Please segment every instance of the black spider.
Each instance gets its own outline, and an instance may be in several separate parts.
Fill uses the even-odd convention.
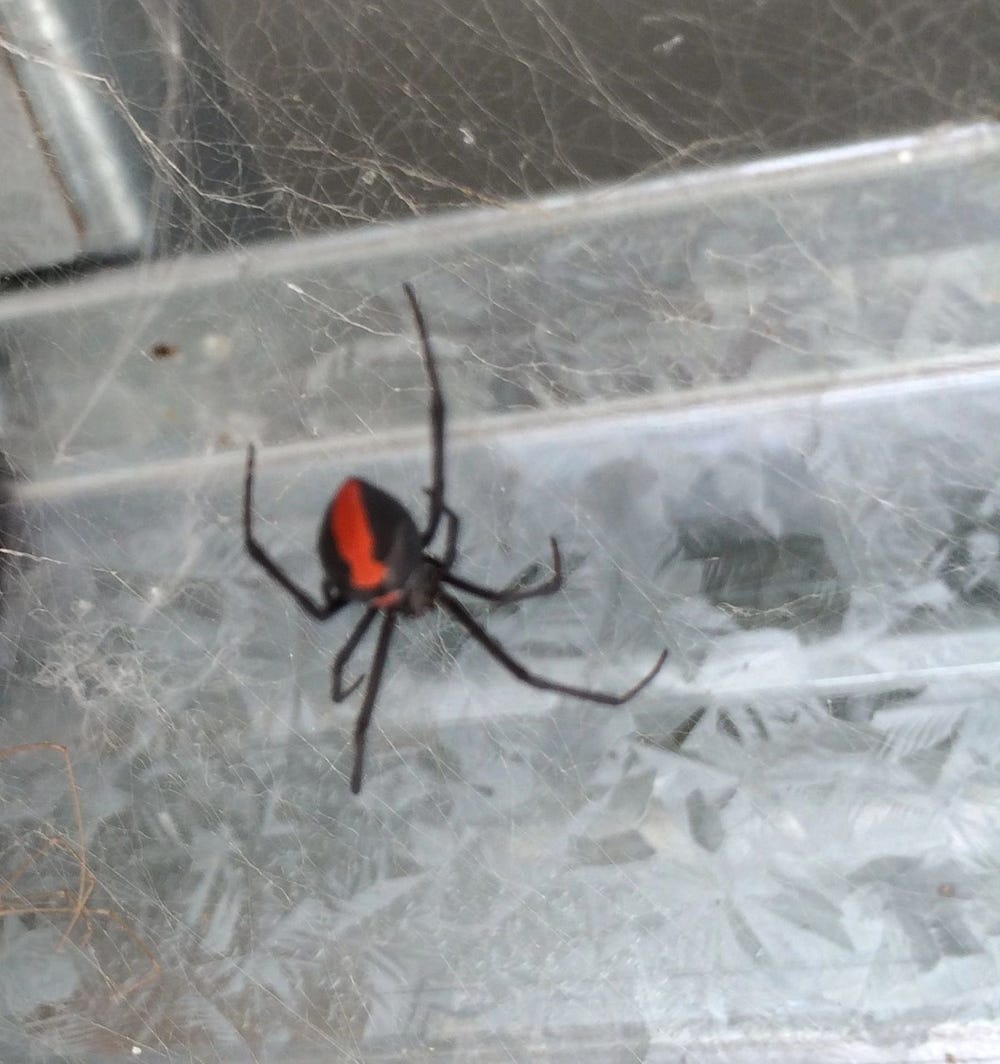
[[[650,671],[624,694],[600,692],[541,678],[516,661],[442,584],[495,603],[511,603],[554,593],[562,586],[561,561],[557,542],[551,537],[553,576],[542,584],[525,589],[499,590],[483,587],[453,573],[460,519],[444,500],[444,434],[445,408],[426,325],[411,286],[403,285],[415,319],[431,393],[432,474],[427,525],[421,533],[409,512],[393,497],[359,477],[346,480],[334,496],[319,528],[318,549],[324,575],[319,602],[295,583],[252,536],[252,508],[255,451],[248,447],[243,510],[245,545],[250,556],[316,620],[325,621],[351,602],[366,603],[365,611],[334,660],[332,671],[332,701],[344,701],[362,682],[363,675],[345,688],[342,683],[344,669],[380,611],[383,617],[365,695],[355,724],[355,753],[350,789],[356,794],[361,790],[365,739],[380,685],[391,639],[399,615],[417,617],[437,605],[455,619],[496,660],[520,680],[532,686],[607,705],[620,706],[641,691],[661,669],[669,651],[663,651]],[[443,517],[446,522],[445,546],[441,558],[427,552]]]

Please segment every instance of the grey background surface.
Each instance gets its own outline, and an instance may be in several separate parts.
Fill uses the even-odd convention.
[[[998,444],[1000,133],[995,123],[996,4],[465,4],[9,2],[2,47],[40,132],[34,159],[39,242],[23,239],[27,204],[5,234],[42,274],[12,280],[0,300],[3,448],[20,476],[0,516],[0,1057],[5,1061],[624,1061],[998,1060],[997,803],[1000,796],[1000,450]],[[312,626],[245,558],[239,521],[245,445],[260,443],[259,534],[299,579],[316,583],[315,524],[342,476],[365,474],[417,510],[427,470],[426,389],[400,285],[414,283],[430,322],[450,406],[449,499],[464,516],[461,571],[496,585],[545,575],[549,533],[561,538],[569,581],[558,597],[476,615],[537,671],[597,686],[625,685],[667,644],[670,664],[636,703],[612,713],[519,686],[441,615],[400,627],[371,735],[366,789],[356,801],[345,786],[355,701],[329,703],[329,662],[351,619]],[[50,268],[79,254],[100,268],[66,286]],[[115,203],[142,224],[115,224]]]

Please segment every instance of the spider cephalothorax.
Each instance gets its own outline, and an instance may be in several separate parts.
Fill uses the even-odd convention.
[[[350,478],[341,485],[327,509],[319,529],[318,550],[324,573],[320,602],[293,581],[253,537],[252,510],[255,453],[252,444],[248,450],[244,492],[244,539],[249,556],[313,618],[325,621],[351,602],[363,603],[367,607],[334,660],[332,671],[332,698],[336,703],[348,697],[362,682],[363,676],[344,688],[343,670],[378,614],[383,618],[373,658],[367,688],[355,726],[355,756],[351,779],[352,792],[359,793],[362,782],[365,740],[379,688],[392,635],[399,615],[417,617],[438,605],[464,628],[497,661],[519,679],[532,686],[607,705],[622,705],[645,687],[662,667],[668,652],[664,649],[649,672],[622,695],[598,691],[540,678],[511,657],[444,585],[494,603],[511,603],[554,593],[562,586],[561,559],[556,541],[551,539],[553,576],[542,584],[523,589],[499,590],[481,586],[456,575],[452,570],[456,560],[460,519],[444,502],[444,434],[445,408],[425,321],[410,285],[403,287],[415,318],[431,393],[432,481],[427,524],[422,533],[405,507],[392,496],[361,478]],[[445,544],[440,557],[427,552],[443,517],[446,523]]]

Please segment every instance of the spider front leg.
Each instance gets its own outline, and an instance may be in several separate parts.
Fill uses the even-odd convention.
[[[552,552],[553,575],[542,584],[522,589],[492,589],[455,575],[450,571],[457,558],[457,542],[460,520],[454,510],[445,504],[442,511],[447,520],[445,549],[438,563],[442,573],[443,582],[488,601],[499,604],[507,604],[553,594],[560,590],[563,584],[561,556],[556,539],[550,536],[549,540]]]
[[[444,439],[446,411],[426,323],[412,287],[408,283],[403,286],[413,314],[419,337],[427,376],[431,392],[430,413],[432,444],[432,484],[428,492],[430,499],[428,521],[421,538],[422,547],[426,548],[434,538],[441,518],[445,511]]]
[[[458,536],[460,525],[460,520],[457,514],[449,506],[444,505],[442,511],[446,519],[445,546],[442,556],[438,564],[443,571],[447,572],[454,564],[457,558]]]
[[[554,537],[550,537],[552,556],[553,575],[545,582],[531,587],[519,589],[491,589],[445,571],[441,579],[449,585],[488,601],[499,604],[507,604],[553,594],[560,590],[563,584],[563,579],[561,557],[557,542]]]
[[[316,620],[325,621],[349,602],[348,598],[335,599],[326,592],[326,603],[319,603],[306,591],[297,585],[267,553],[254,537],[252,528],[254,479],[255,473],[255,448],[251,443],[248,448],[245,477],[243,512],[243,520],[245,548],[250,556],[270,577],[293,597],[302,609]]]
[[[354,761],[351,778],[351,791],[356,795],[361,791],[366,735],[371,719],[380,686],[391,638],[396,624],[397,616],[393,611],[385,612],[372,662],[370,677],[363,702],[356,720],[354,733],[355,749]]]

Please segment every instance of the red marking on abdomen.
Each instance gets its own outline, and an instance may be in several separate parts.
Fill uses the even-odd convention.
[[[403,596],[403,592],[397,589],[376,597],[371,600],[371,605],[380,609],[389,609],[398,605],[402,600]]]
[[[337,550],[349,567],[351,585],[359,589],[377,588],[386,576],[387,568],[375,555],[375,539],[365,506],[360,481],[351,478],[343,484],[334,501],[331,514],[331,531]]]

